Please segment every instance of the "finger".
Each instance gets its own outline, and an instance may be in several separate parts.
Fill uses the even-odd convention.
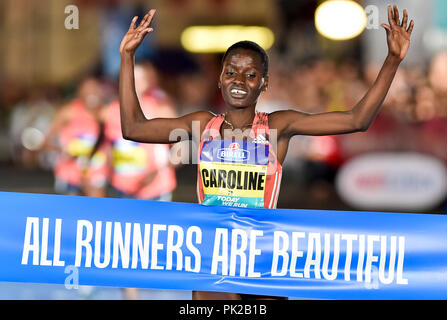
[[[149,14],[148,12],[143,18],[140,23],[138,27],[140,29],[144,28],[144,26],[148,18]]]
[[[146,27],[149,27],[151,23],[156,12],[156,10],[155,9],[151,9],[148,13],[149,17],[148,15],[148,19],[146,23]]]
[[[390,26],[393,27],[395,24],[393,13],[391,5],[388,5],[387,9],[388,11],[388,21]]]
[[[413,30],[414,25],[414,21],[412,20],[411,20],[408,28],[407,31],[407,32],[410,36]]]
[[[141,32],[144,36],[145,35],[148,33],[153,31],[153,28],[146,28]]]
[[[139,30],[136,35],[136,38],[141,41],[142,39],[143,38],[144,38],[146,34],[153,31],[153,28],[144,28],[146,29]]]
[[[388,35],[388,32],[391,32],[391,27],[386,24],[381,24],[381,25],[386,31]]]
[[[401,26],[405,29],[407,29],[407,27],[408,13],[406,9],[404,9],[403,14],[403,18]]]
[[[155,11],[156,10],[152,9],[151,10],[147,12],[142,21],[139,27],[140,30],[147,28],[150,26],[154,13],[155,15]]]
[[[139,16],[134,16],[129,27],[129,31],[134,30],[136,21],[137,21],[138,17]]]
[[[399,15],[399,11],[396,5],[395,4],[393,8],[394,10],[394,18],[396,25],[400,25]]]

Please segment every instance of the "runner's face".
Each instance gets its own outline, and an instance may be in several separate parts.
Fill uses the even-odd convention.
[[[223,97],[228,106],[238,108],[243,108],[251,106],[255,106],[261,91],[263,91],[267,84],[267,79],[263,77],[264,67],[260,55],[252,50],[240,49],[236,49],[227,56],[223,64],[222,72],[220,76],[220,85]]]

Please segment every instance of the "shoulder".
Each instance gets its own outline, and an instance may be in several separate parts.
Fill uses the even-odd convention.
[[[210,112],[206,111],[197,111],[195,112],[189,113],[177,118],[177,124],[179,127],[186,128],[191,134],[193,130],[193,129],[197,127],[197,123],[199,126],[201,135],[206,126],[209,122],[209,121],[215,117],[215,115]]]
[[[190,135],[194,141],[198,143],[207,125],[215,116],[215,115],[207,111],[197,111],[195,112],[189,113],[177,119],[179,120],[178,125],[187,129]],[[198,128],[199,132],[196,131]]]
[[[207,122],[209,121],[216,116],[216,115],[212,113],[209,111],[197,111],[185,115],[181,118],[189,119],[187,120],[194,121]]]

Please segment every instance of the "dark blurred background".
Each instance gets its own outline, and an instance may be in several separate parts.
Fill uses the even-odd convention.
[[[446,213],[447,187],[446,163],[447,159],[447,3],[441,0],[369,1],[356,1],[366,12],[366,25],[358,36],[344,40],[331,39],[317,31],[314,18],[317,7],[327,1],[306,0],[160,0],[156,1],[80,0],[2,0],[0,7],[0,191],[54,193],[53,154],[39,151],[39,146],[58,110],[76,96],[79,83],[88,76],[101,81],[105,104],[116,100],[120,60],[119,45],[134,15],[142,16],[149,8],[157,8],[157,13],[153,25],[155,31],[149,35],[137,52],[137,61],[150,61],[156,68],[160,88],[170,97],[178,115],[200,110],[224,111],[223,101],[217,88],[222,52],[193,52],[182,45],[181,34],[188,26],[244,25],[265,26],[274,33],[274,43],[268,50],[270,61],[270,89],[259,99],[258,110],[270,112],[281,109],[295,109],[313,113],[336,110],[348,110],[358,102],[374,81],[387,53],[385,31],[379,25],[387,22],[386,4],[397,4],[401,12],[405,7],[416,23],[408,56],[401,65],[379,114],[368,132],[326,137],[293,137],[284,166],[284,172],[278,208],[408,212],[442,214]],[[176,167],[177,184],[172,200],[182,202],[196,202],[196,168],[192,164]],[[75,5],[79,12],[79,29],[66,29],[66,19],[71,14],[64,11],[68,5]],[[342,13],[330,14],[334,26],[355,19]]]

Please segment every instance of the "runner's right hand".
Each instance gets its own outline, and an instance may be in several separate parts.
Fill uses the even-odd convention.
[[[138,27],[135,27],[136,21],[137,23],[138,16],[135,16],[132,20],[128,31],[122,40],[120,47],[120,53],[121,55],[125,54],[129,54],[133,55],[138,47],[142,42],[147,33],[154,31],[150,26],[151,23],[156,11],[155,9],[151,9],[144,17],[141,21]]]

